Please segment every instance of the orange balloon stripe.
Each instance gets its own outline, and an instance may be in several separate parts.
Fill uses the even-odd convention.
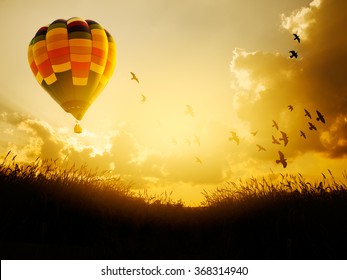
[[[57,29],[53,29],[49,30],[46,37],[46,41],[54,45],[51,47],[57,47],[53,44],[58,44],[60,43],[65,45],[63,46],[66,46],[68,42],[67,43],[68,37],[67,32],[65,29],[65,33],[59,32],[60,33],[55,33],[53,32]]]
[[[44,61],[48,59],[48,55],[47,50],[45,46],[37,48],[36,47],[35,49],[36,45],[34,45],[34,59],[36,63],[36,64],[40,64]]]
[[[71,46],[71,45],[70,43],[69,49],[71,54],[91,54],[91,45],[90,47],[88,46]],[[71,42],[71,40],[68,41]]]
[[[38,69],[34,61],[30,64],[30,67],[35,77],[37,75],[38,71]]]
[[[54,49],[50,51],[48,51],[49,58],[52,59],[58,59],[60,57],[64,57],[68,56],[68,58],[70,54],[69,49],[68,47],[64,48],[60,48]],[[53,63],[51,64],[56,64],[54,63]]]
[[[43,62],[37,65],[37,67],[40,73],[44,79],[48,77],[54,73],[52,68],[51,65],[50,61],[48,59]]]
[[[34,60],[33,53],[33,48],[31,44],[30,43],[28,50],[28,61],[31,69],[35,77],[36,77],[36,76],[38,72],[38,70]]]
[[[107,48],[106,46],[106,48],[102,49],[94,47],[93,46],[92,53],[95,56],[97,56],[101,58],[107,58],[107,54],[109,54],[103,49],[108,49]],[[107,43],[106,45],[107,46]]]
[[[97,64],[98,66],[103,68],[104,69],[107,59],[105,58],[103,58],[99,56],[93,55],[91,61],[93,63]]]
[[[83,77],[88,78],[88,76],[90,68],[90,63],[88,62],[79,62],[71,61],[72,68],[73,74],[73,76],[78,77]]]
[[[70,62],[70,56],[68,53],[67,55],[57,56],[59,57],[54,57],[50,58],[52,65],[53,66],[57,66]]]

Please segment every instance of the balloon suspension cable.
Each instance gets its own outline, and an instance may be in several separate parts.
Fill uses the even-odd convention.
[[[80,134],[81,132],[82,134],[82,127],[80,125],[78,120],[76,120],[76,123],[74,127],[74,133]]]

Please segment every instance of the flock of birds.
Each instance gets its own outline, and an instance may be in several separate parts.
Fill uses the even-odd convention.
[[[281,141],[283,141],[284,148],[288,144],[289,138],[286,132],[280,130],[278,123],[274,120],[272,120],[272,125],[276,130],[280,132],[281,136],[277,139],[273,134],[272,137],[272,144],[277,145],[281,145]],[[312,131],[313,130],[317,131],[316,125],[312,123],[312,115],[308,110],[304,108],[305,117],[309,117],[310,121],[308,121],[308,129]],[[287,167],[287,160],[282,152],[278,150],[279,157],[276,161],[277,164],[281,163],[284,169]],[[230,141],[234,141],[238,144],[241,142],[235,131],[230,131],[231,135],[229,138]],[[325,120],[324,116],[320,111],[316,110],[317,115],[316,120],[317,122],[321,122],[325,125]],[[298,53],[294,50],[290,50],[290,58],[298,58]],[[258,151],[265,151],[267,149],[257,143]],[[307,138],[306,133],[302,130],[300,130],[300,137]],[[293,34],[294,36],[294,40],[297,40],[298,43],[300,43],[300,38],[297,34]],[[294,109],[294,105],[288,105],[288,109],[291,113]],[[255,131],[250,133],[254,136],[259,132]]]
[[[274,120],[272,120],[272,127],[279,131],[281,135],[277,138],[272,134],[272,144],[277,145],[281,145],[281,140],[285,148],[288,144],[289,138],[286,132],[280,130],[278,123]],[[305,114],[304,116],[309,118],[308,125],[308,129],[317,131],[317,127],[312,123],[312,116],[310,112],[306,109],[304,109]],[[287,167],[287,160],[282,152],[278,150],[279,157],[276,161],[277,164],[281,163],[284,169]],[[240,143],[240,139],[235,131],[230,131],[231,136],[227,139],[230,141],[235,141],[238,146]],[[185,114],[194,117],[195,114],[191,105],[186,105],[186,109]],[[316,120],[321,122],[325,125],[325,119],[323,115],[320,111],[316,110],[317,115]],[[140,82],[138,78],[134,72],[130,72],[131,76],[131,80],[133,80],[140,84]],[[290,50],[290,58],[298,58],[298,53],[294,50]],[[259,152],[268,150],[266,148],[256,143]],[[299,44],[301,41],[300,37],[294,33],[294,38]],[[306,133],[302,130],[300,130],[300,137],[307,138]],[[194,142],[200,146],[200,140],[195,134]],[[196,163],[202,164],[202,161],[199,157],[195,156]],[[185,138],[184,142],[189,145],[191,145],[191,139]],[[288,105],[288,109],[291,113],[294,109],[294,105]],[[143,104],[146,100],[146,96],[142,94],[141,101]],[[254,131],[250,133],[255,137],[257,135],[258,131]],[[173,137],[173,143],[177,145],[177,140]]]
[[[280,128],[278,124],[275,120],[272,120],[272,127],[282,135],[277,138],[272,134],[272,136],[271,143],[275,145],[281,145],[282,141],[285,148],[287,146],[289,142],[289,138],[286,132],[280,130]],[[304,116],[309,118],[308,125],[308,129],[317,131],[317,127],[312,122],[312,116],[310,112],[306,109],[304,109]],[[281,163],[285,169],[287,166],[287,160],[284,155],[281,151],[278,151],[279,157],[279,159],[275,161],[277,164]],[[238,146],[240,143],[240,139],[236,132],[234,131],[230,131],[230,134],[229,141],[235,141]],[[320,111],[316,110],[317,115],[316,120],[318,122],[322,122],[324,125],[326,122],[324,116]],[[258,147],[258,152],[262,151],[266,151],[268,150],[264,147],[258,144],[255,145]],[[307,138],[306,133],[302,130],[300,130],[300,134],[299,135],[305,139]],[[289,112],[294,110],[294,106],[292,105],[288,105]],[[258,132],[258,131],[255,131],[250,133],[254,136],[256,136]]]

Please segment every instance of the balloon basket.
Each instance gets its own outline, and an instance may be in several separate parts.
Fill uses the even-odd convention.
[[[77,121],[74,127],[74,133],[78,134],[82,133],[82,128],[79,124]]]

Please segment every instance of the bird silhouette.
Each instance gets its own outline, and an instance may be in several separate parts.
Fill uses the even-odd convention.
[[[145,95],[142,94],[141,97],[141,101],[142,103],[146,102],[146,98],[147,99]]]
[[[295,57],[297,60],[298,56],[298,53],[296,51],[292,50],[288,52],[291,53],[290,58],[291,58]]]
[[[286,168],[287,164],[286,160],[288,159],[285,159],[284,154],[280,151],[278,151],[280,159],[279,157],[279,160],[276,160],[276,161],[277,164],[281,163],[283,166],[283,168]]]
[[[255,131],[250,133],[254,136],[256,136],[258,132],[258,131]]]
[[[192,107],[190,105],[186,105],[187,109],[185,112],[185,114],[189,115],[193,117],[194,117],[194,113]]]
[[[309,129],[312,130],[317,130],[316,126],[315,126],[310,122],[308,122],[309,126]]]
[[[294,40],[297,40],[299,44],[300,42],[300,38],[297,34],[293,34],[294,36]]]
[[[195,156],[196,162],[200,164],[202,164],[202,161],[199,157]]]
[[[139,80],[136,75],[132,72],[129,73],[132,75],[132,76],[131,80],[135,80],[138,84],[139,82]]]
[[[282,136],[282,138],[279,138],[279,140],[283,140],[284,144],[285,147],[288,143],[288,137],[286,133],[282,131],[280,131],[280,132]]]
[[[231,131],[229,132],[233,135],[227,139],[229,139],[229,141],[233,141],[234,140],[237,144],[238,146],[240,141],[240,140],[236,133],[237,132]]]
[[[259,150],[257,151],[266,151],[266,149],[262,146],[257,144],[256,146],[257,146]]]
[[[272,127],[275,127],[278,131],[279,129],[279,127],[277,123],[275,123],[277,122],[273,120],[273,124]]]
[[[195,135],[194,141],[199,147],[201,143],[199,137]]]
[[[316,120],[319,121],[320,121],[325,124],[325,120],[323,115],[317,110],[316,110],[318,118],[317,116]]]
[[[310,117],[308,118],[312,119],[311,114],[307,111],[309,110],[304,109],[305,113],[305,116]]]
[[[306,135],[301,129],[300,132],[300,136],[304,138],[305,139],[306,139]]]
[[[288,106],[289,111],[293,111],[294,107],[291,105]]]
[[[275,144],[279,144],[280,146],[280,142],[272,135],[272,143]]]

